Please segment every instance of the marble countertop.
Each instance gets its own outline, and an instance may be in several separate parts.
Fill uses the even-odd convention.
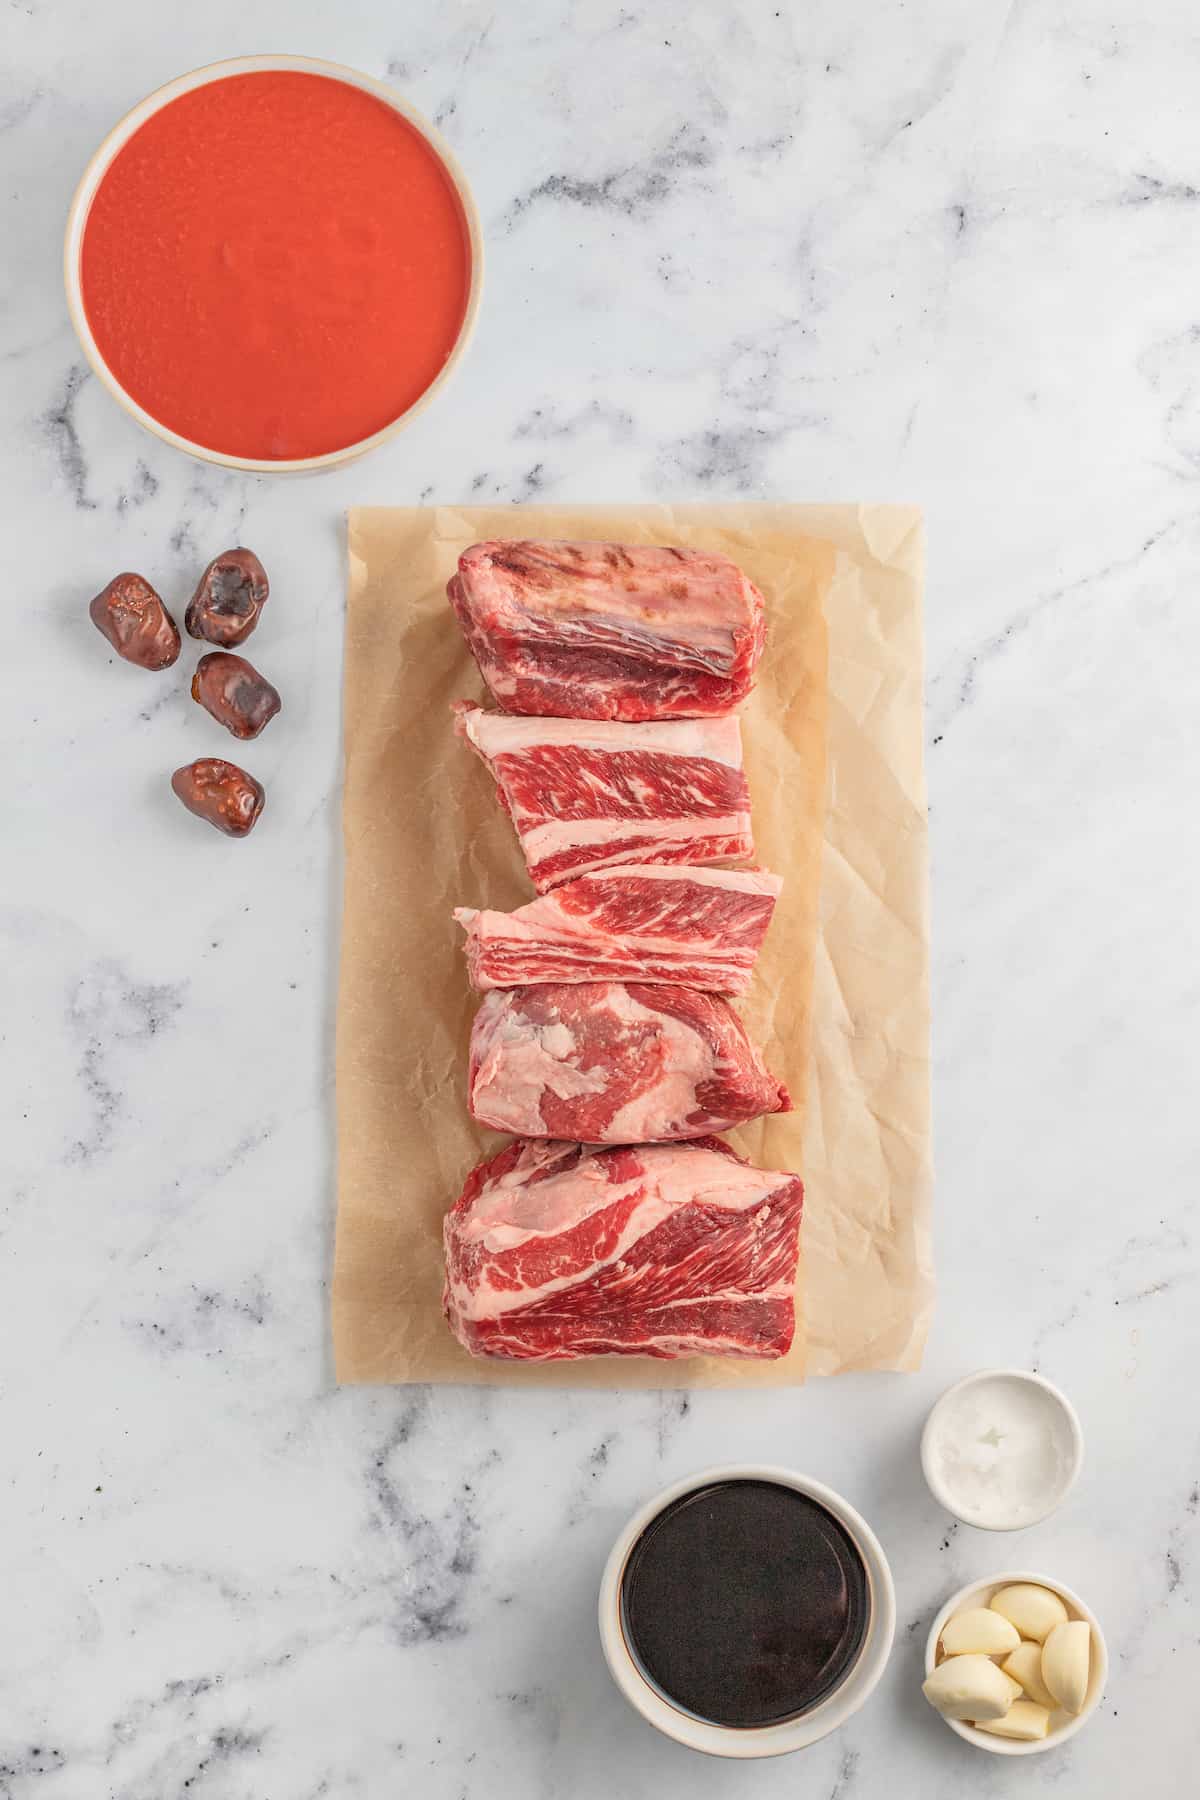
[[[1200,1581],[1195,1043],[1200,1035],[1195,828],[1200,552],[1200,25],[1185,0],[914,0],[904,3],[551,0],[404,8],[363,0],[324,5],[8,0],[0,27],[0,407],[7,648],[3,661],[0,1420],[0,1797],[4,1800],[508,1800],[727,1800],[803,1793],[840,1800],[1047,1792],[1081,1797],[1179,1793],[1195,1757]],[[928,753],[932,804],[939,1312],[920,1376],[847,1378],[788,1393],[620,1394],[335,1389],[328,1350],[343,514],[348,503],[544,499],[918,499],[928,510]],[[333,57],[390,78],[446,132],[476,185],[491,258],[480,330],[460,377],[404,437],[344,475],[307,481],[242,479],[190,463],[136,430],[88,375],[65,315],[58,266],[65,205],[87,156],[119,113],[183,68],[265,47]],[[768,1455],[824,1477],[867,1512],[893,1560],[901,1612],[893,1665],[867,1710],[802,1759],[747,1767],[705,1761],[657,1737],[625,1709],[604,1673],[592,1615],[598,1574],[617,1525],[655,1487],[711,1462]],[[85,601],[117,568],[138,567],[178,600],[211,553],[240,538],[271,568],[270,668],[288,703],[255,756],[271,805],[249,845],[213,840],[177,807],[163,777],[213,742],[198,711],[102,653]],[[925,1626],[952,1587],[1012,1565],[1055,1573],[1089,1597],[1106,1626],[1114,1667],[1104,1711],[1062,1752],[1013,1766],[955,1741],[916,1694]],[[948,1380],[985,1363],[1038,1367],[1074,1396],[1089,1442],[1082,1482],[1055,1520],[1009,1539],[954,1528],[922,1488],[916,1440],[927,1406]]]

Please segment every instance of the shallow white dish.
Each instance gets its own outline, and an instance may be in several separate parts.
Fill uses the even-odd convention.
[[[1018,1756],[1040,1753],[1057,1747],[1078,1733],[1094,1713],[1100,1701],[1108,1675],[1108,1656],[1104,1636],[1097,1617],[1079,1596],[1061,1582],[1039,1573],[1019,1571],[1001,1573],[962,1588],[947,1601],[932,1623],[925,1650],[925,1676],[929,1675],[937,1664],[938,1643],[948,1621],[961,1612],[985,1605],[1000,1588],[1017,1583],[1032,1583],[1049,1589],[1061,1597],[1071,1618],[1085,1621],[1091,1627],[1091,1656],[1087,1698],[1078,1716],[1060,1710],[1052,1714],[1048,1735],[1044,1739],[1029,1741],[1002,1738],[962,1721],[946,1719],[942,1722],[968,1743],[994,1754]]]
[[[862,1707],[881,1677],[891,1650],[895,1627],[895,1596],[891,1573],[880,1543],[862,1517],[840,1495],[813,1479],[773,1465],[730,1465],[706,1469],[661,1491],[635,1513],[617,1538],[605,1569],[599,1596],[599,1625],[603,1649],[612,1676],[622,1694],[649,1723],[681,1744],[708,1754],[741,1759],[770,1757],[798,1750],[834,1731]],[[745,1480],[777,1483],[809,1496],[831,1513],[849,1533],[865,1563],[871,1611],[862,1648],[841,1684],[802,1717],[766,1727],[740,1728],[712,1724],[676,1707],[645,1679],[628,1649],[621,1621],[620,1590],[624,1566],[638,1538],[658,1513],[681,1496],[712,1483]]]
[[[73,325],[89,364],[119,405],[142,426],[172,446],[202,460],[222,466],[259,473],[314,472],[348,463],[389,440],[421,413],[449,379],[469,344],[478,313],[483,283],[483,237],[476,203],[456,158],[437,130],[390,86],[352,68],[322,59],[283,55],[259,55],[224,60],[186,73],[147,96],[112,128],[89,161],[69,208],[64,249],[64,274],[68,307]],[[83,305],[80,262],[84,232],[91,203],[113,159],[145,121],[179,96],[231,76],[283,70],[325,76],[370,93],[401,115],[426,141],[446,170],[461,206],[469,240],[471,269],[466,309],[455,345],[435,379],[405,412],[368,437],[343,448],[307,458],[262,460],[221,452],[187,439],[160,422],[127,393],[106,363],[96,343]]]
[[[921,1464],[928,1487],[939,1503],[959,1520],[978,1529],[1000,1531],[1022,1530],[1040,1522],[1057,1509],[1073,1486],[1082,1464],[1084,1445],[1082,1427],[1074,1407],[1061,1390],[1038,1374],[1018,1369],[984,1369],[967,1376],[947,1389],[931,1409],[921,1437]],[[956,1404],[972,1389],[1005,1382],[1035,1390],[1059,1432],[1063,1448],[1060,1470],[1039,1504],[1005,1520],[985,1516],[965,1503],[963,1496],[955,1493],[938,1468],[937,1443]]]

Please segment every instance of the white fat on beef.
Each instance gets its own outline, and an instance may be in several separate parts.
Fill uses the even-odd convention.
[[[523,1135],[543,1135],[539,1107],[546,1091],[564,1101],[607,1092],[611,1070],[599,1066],[586,1071],[571,1064],[578,1045],[573,1033],[560,1023],[531,1025],[527,1017],[512,1007],[512,995],[538,990],[496,989],[485,995],[472,1032],[470,1101],[472,1116],[496,1129]]]

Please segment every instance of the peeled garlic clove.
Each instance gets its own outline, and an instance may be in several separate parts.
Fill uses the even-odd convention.
[[[1047,1588],[1032,1583],[1018,1583],[999,1590],[989,1601],[989,1607],[1010,1621],[1017,1630],[1021,1638],[1044,1642],[1054,1627],[1067,1621],[1067,1610],[1059,1596]]]
[[[1004,1716],[1020,1692],[1021,1686],[984,1655],[966,1654],[948,1658],[936,1667],[923,1684],[923,1694],[943,1717],[978,1721],[998,1719]]]
[[[941,1636],[941,1646],[946,1656],[976,1653],[992,1656],[1015,1650],[1020,1642],[1019,1634],[1011,1622],[989,1608],[980,1607],[970,1609],[950,1619]]]
[[[1017,1700],[1005,1715],[998,1719],[988,1721],[976,1720],[978,1729],[1008,1738],[1029,1741],[1046,1738],[1050,1715],[1046,1708],[1027,1700]]]
[[[1079,1714],[1085,1702],[1089,1678],[1091,1633],[1090,1626],[1084,1621],[1075,1620],[1059,1624],[1049,1633],[1042,1650],[1042,1679],[1056,1701],[1071,1714]]]
[[[1020,1684],[1026,1695],[1033,1702],[1052,1711],[1057,1703],[1042,1678],[1042,1647],[1036,1642],[1023,1641],[1001,1664],[1002,1669]]]

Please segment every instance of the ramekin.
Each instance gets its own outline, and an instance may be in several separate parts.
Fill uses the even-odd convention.
[[[113,127],[88,162],[69,209],[64,246],[64,274],[68,307],[72,323],[91,368],[126,413],[163,441],[205,462],[254,473],[310,473],[345,465],[390,440],[426,408],[450,378],[470,342],[479,309],[483,278],[483,238],[477,207],[460,165],[438,131],[388,85],[356,69],[322,59],[285,55],[257,55],[226,60],[191,71],[151,93]],[[218,451],[182,436],[159,421],[127,393],[105,361],[91,331],[83,303],[80,264],[83,236],[91,203],[113,159],[145,121],[179,96],[234,75],[289,70],[332,78],[372,94],[399,114],[420,134],[442,163],[459,199],[468,235],[471,265],[467,305],[455,345],[438,375],[405,412],[366,438],[336,450],[308,458],[258,459]]]
[[[1063,1600],[1070,1618],[1085,1621],[1091,1628],[1091,1652],[1088,1691],[1082,1711],[1048,1733],[1047,1738],[1029,1741],[1002,1738],[964,1721],[945,1719],[944,1724],[967,1742],[990,1753],[1008,1756],[1022,1756],[1040,1753],[1056,1747],[1077,1734],[1096,1710],[1102,1696],[1108,1673],[1107,1645],[1097,1617],[1080,1597],[1060,1581],[1037,1573],[1010,1570],[963,1587],[948,1600],[935,1617],[925,1645],[925,1672],[927,1677],[936,1665],[939,1639],[949,1620],[962,1611],[987,1605],[993,1594],[1003,1587],[1019,1583],[1030,1583],[1047,1588]]]
[[[778,1466],[749,1464],[713,1467],[683,1479],[654,1496],[633,1515],[617,1538],[604,1571],[599,1596],[599,1628],[605,1658],[618,1689],[641,1716],[662,1733],[687,1747],[712,1755],[742,1760],[783,1755],[803,1748],[832,1733],[863,1706],[880,1679],[889,1657],[895,1630],[895,1595],[891,1573],[880,1542],[860,1514],[834,1490],[811,1478]],[[742,1480],[763,1481],[788,1487],[817,1501],[844,1526],[862,1557],[867,1573],[869,1612],[866,1634],[858,1655],[838,1686],[801,1717],[766,1727],[728,1727],[702,1720],[670,1703],[642,1674],[626,1642],[621,1618],[620,1587],[627,1560],[641,1534],[658,1514],[680,1497],[713,1483]]]
[[[1038,1374],[1022,1369],[999,1368],[978,1370],[956,1382],[941,1395],[929,1413],[922,1434],[920,1451],[923,1474],[933,1497],[958,1520],[977,1529],[1002,1532],[1027,1529],[1039,1523],[1056,1511],[1072,1488],[1082,1467],[1084,1448],[1083,1430],[1076,1410],[1062,1390]],[[1004,1379],[1036,1387],[1050,1400],[1064,1423],[1072,1451],[1070,1464],[1057,1489],[1047,1492],[1044,1505],[1031,1516],[1005,1522],[987,1520],[965,1509],[941,1478],[933,1452],[940,1416],[952,1400],[972,1386],[997,1379]]]

